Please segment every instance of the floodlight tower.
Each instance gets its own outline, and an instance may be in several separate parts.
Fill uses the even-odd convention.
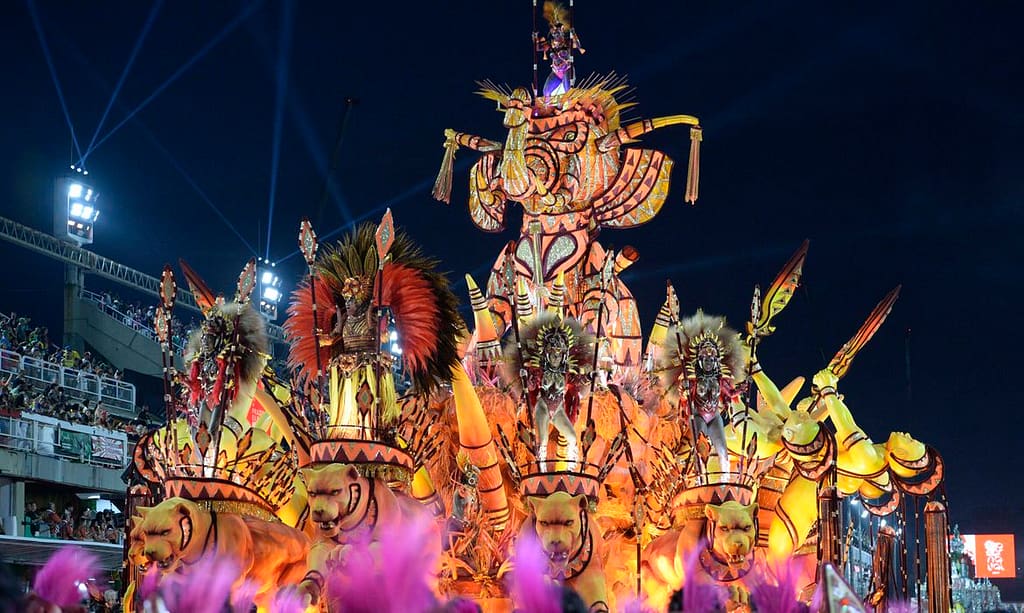
[[[72,172],[55,180],[53,195],[54,236],[59,239],[70,242],[82,247],[93,243],[95,224],[99,216],[98,200],[99,192],[85,180],[89,172],[80,167],[72,166]],[[82,337],[78,331],[83,322],[83,316],[80,310],[80,295],[83,288],[85,271],[82,267],[70,263],[65,265],[64,296],[64,327],[63,344],[81,352],[84,348]]]
[[[276,263],[261,258],[258,279],[259,311],[269,322],[273,322],[278,316],[278,305],[282,297],[280,277],[276,274]]]
[[[94,227],[99,215],[98,201],[99,192],[82,180],[80,176],[67,176],[58,178],[55,182],[54,195],[54,235],[58,238],[75,242],[79,246],[92,244]]]

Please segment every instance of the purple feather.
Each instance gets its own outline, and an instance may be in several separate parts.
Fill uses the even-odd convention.
[[[260,588],[260,584],[254,581],[246,580],[233,590],[230,597],[230,606],[232,613],[250,613],[254,604],[255,598]]]
[[[286,588],[279,591],[272,600],[270,610],[274,613],[304,613],[306,609],[305,597],[299,594],[295,588]]]
[[[683,610],[707,612],[723,609],[728,597],[724,588],[706,579],[698,570],[700,566],[699,558],[700,554],[707,546],[703,540],[687,557],[684,564]]]
[[[547,580],[548,558],[544,553],[538,538],[528,531],[520,536],[516,545],[511,590],[512,599],[516,609],[533,613],[561,613],[561,592]]]
[[[441,551],[436,538],[436,528],[430,520],[423,519],[380,530],[378,542],[371,542],[365,538],[349,546],[342,561],[329,572],[327,578],[327,597],[330,603],[343,613],[419,613],[433,609],[437,604],[427,578],[435,574],[436,561]]]
[[[159,588],[160,578],[159,572],[153,567],[143,575],[138,590],[139,597],[144,601],[148,601],[154,597],[157,593]]]
[[[799,576],[797,565],[790,559],[774,568],[772,573],[764,573],[758,579],[750,593],[752,602],[759,613],[797,613],[801,610],[798,604],[799,590],[798,582]]]
[[[79,547],[67,546],[57,551],[37,573],[33,585],[35,593],[39,598],[60,608],[71,607],[79,604],[82,599],[79,589],[79,584],[84,583],[94,576],[99,568],[97,557]]]
[[[169,611],[175,613],[187,611],[191,613],[221,613],[229,601],[233,584],[239,579],[239,569],[235,561],[229,558],[209,556],[201,559],[183,574],[176,574],[165,577],[160,586],[160,595]]]
[[[918,609],[909,601],[896,601],[889,604],[887,609],[888,613],[915,613]]]

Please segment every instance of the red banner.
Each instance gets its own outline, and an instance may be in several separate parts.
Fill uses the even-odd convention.
[[[975,564],[975,578],[1016,578],[1014,539],[1014,534],[999,534],[997,535],[962,535],[965,547],[965,551]]]

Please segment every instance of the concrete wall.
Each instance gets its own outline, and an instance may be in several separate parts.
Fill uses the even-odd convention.
[[[111,469],[23,451],[0,449],[0,475],[8,479],[21,479],[53,482],[95,491],[112,492],[123,492],[126,487],[121,478],[121,470]]]
[[[129,370],[156,377],[162,376],[162,355],[160,346],[156,341],[146,337],[117,321],[102,311],[98,305],[91,301],[78,299],[77,311],[80,317],[77,321],[77,333],[104,358],[120,370]]]

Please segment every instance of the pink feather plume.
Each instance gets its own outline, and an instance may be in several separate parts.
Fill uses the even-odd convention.
[[[759,613],[797,613],[806,609],[798,603],[799,591],[799,566],[790,559],[774,568],[771,573],[765,573],[759,577],[750,592],[752,602],[756,607]]]
[[[720,609],[724,610],[724,605],[728,598],[727,594],[724,588],[706,579],[702,573],[698,572],[700,552],[706,548],[706,544],[702,542],[687,555],[684,565],[683,611],[715,611]]]
[[[159,595],[169,612],[175,613],[187,611],[191,613],[222,613],[226,604],[230,602],[232,587],[240,577],[238,565],[230,558],[209,556],[202,559],[190,567],[185,574],[175,574],[164,577],[160,584]]]
[[[427,578],[433,576],[440,549],[436,540],[435,526],[427,519],[404,524],[382,532],[375,543],[365,539],[351,545],[343,560],[327,574],[327,598],[334,610],[344,613],[418,613],[432,610],[437,604]]]
[[[42,600],[61,608],[71,607],[79,604],[82,598],[79,589],[79,584],[87,582],[99,569],[98,558],[80,547],[68,546],[57,551],[37,573],[33,585],[36,596]]]
[[[527,531],[519,538],[516,547],[511,583],[511,593],[516,609],[533,613],[561,613],[561,594],[557,587],[550,583],[546,575],[549,567],[548,558],[544,553],[537,537]]]

